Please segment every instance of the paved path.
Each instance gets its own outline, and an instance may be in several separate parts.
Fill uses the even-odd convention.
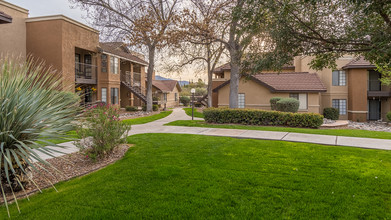
[[[327,145],[346,146],[364,148],[374,149],[391,150],[391,140],[385,139],[362,138],[338,136],[309,134],[285,132],[247,130],[211,128],[192,127],[174,126],[163,126],[167,123],[178,120],[191,120],[191,117],[187,115],[181,108],[176,108],[170,115],[165,118],[145,124],[137,125],[133,125],[131,130],[128,135],[142,134],[147,133],[162,133],[185,134],[191,134],[213,136],[219,136],[249,139],[272,140],[276,140],[298,142],[322,144]],[[78,148],[74,146],[72,142],[67,142],[59,145],[64,147],[64,149],[55,149],[67,154],[77,152]],[[48,159],[52,157],[50,156],[40,153],[39,154],[44,159]],[[55,157],[64,155],[59,153],[54,153]],[[199,118],[195,118],[195,120],[204,120]]]

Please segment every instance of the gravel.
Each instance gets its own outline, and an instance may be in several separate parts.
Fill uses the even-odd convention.
[[[374,131],[380,131],[391,132],[391,127],[389,123],[387,122],[376,121],[364,122],[355,122],[349,121],[348,128],[355,129],[365,130]]]
[[[141,117],[148,116],[160,113],[159,111],[151,112],[139,111],[135,111],[137,112],[120,112],[120,116],[119,117],[121,120],[128,119],[136,118]]]

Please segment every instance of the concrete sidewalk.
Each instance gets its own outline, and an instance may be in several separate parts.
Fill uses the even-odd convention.
[[[286,132],[266,131],[231,129],[210,128],[194,127],[172,126],[163,126],[167,123],[178,120],[191,120],[191,117],[187,115],[181,108],[176,108],[170,115],[165,118],[145,124],[137,125],[133,125],[131,130],[128,135],[132,135],[148,133],[161,133],[184,134],[190,134],[212,136],[218,136],[248,139],[271,140],[275,140],[296,142],[311,143],[327,145],[344,146],[364,148],[372,149],[391,150],[391,140],[385,139],[363,138],[350,137],[326,135],[322,135]],[[63,153],[53,153],[53,156],[56,157],[76,152],[80,150],[71,142],[67,142],[58,145],[65,147],[63,148],[54,148]],[[37,152],[44,160],[52,158],[51,156],[38,152]],[[204,120],[200,118],[195,118],[195,120]]]

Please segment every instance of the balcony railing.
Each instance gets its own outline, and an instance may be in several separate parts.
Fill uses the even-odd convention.
[[[83,63],[75,62],[75,79],[76,83],[83,84],[97,84],[97,66],[89,64]]]

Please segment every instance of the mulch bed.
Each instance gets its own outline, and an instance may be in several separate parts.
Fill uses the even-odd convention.
[[[33,180],[38,186],[41,190],[47,188],[52,187],[52,185],[61,181],[65,181],[73,178],[82,176],[98,170],[103,168],[110,164],[111,164],[122,158],[127,151],[131,145],[124,144],[115,148],[112,153],[107,155],[103,158],[100,159],[95,162],[90,159],[83,152],[78,152],[46,160],[55,168],[45,167],[45,168],[50,171],[51,175],[44,171],[40,173],[32,169]],[[37,188],[33,183],[28,183],[30,184],[25,189],[25,193],[23,190],[14,194],[18,199],[26,197],[26,194],[29,195],[39,192]],[[6,193],[8,202],[12,202],[14,199],[11,192]],[[0,203],[3,203],[4,201],[1,194]],[[59,171],[55,171],[56,168]]]

